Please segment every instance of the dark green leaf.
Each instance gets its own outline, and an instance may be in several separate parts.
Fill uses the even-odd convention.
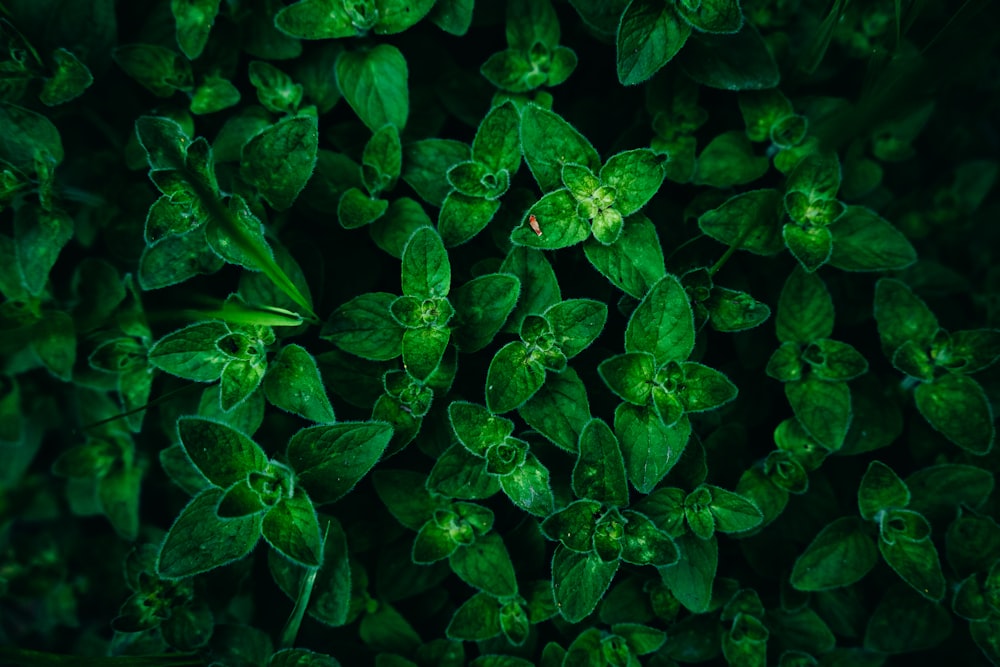
[[[625,507],[628,503],[628,492],[623,458],[616,438],[610,427],[598,419],[592,419],[581,432],[578,449],[579,455],[573,470],[572,483],[574,493],[580,498],[596,500],[607,506]]]
[[[784,248],[780,222],[782,218],[780,192],[772,189],[764,189],[751,191],[734,196],[720,206],[701,215],[698,220],[699,227],[706,234],[724,244],[731,245],[758,255],[775,255]]]
[[[223,494],[222,489],[210,489],[197,496],[183,509],[166,535],[157,560],[157,574],[164,579],[178,579],[188,577],[208,571],[245,557],[253,548],[259,539],[261,531],[261,514],[255,514],[233,519],[221,519],[216,514],[216,507]]]
[[[268,462],[262,449],[251,439],[239,432],[225,425],[201,418],[191,417],[183,417],[177,421],[178,435],[186,453],[202,474],[216,487],[227,488],[236,482],[245,479],[249,473],[263,470]]]
[[[898,280],[890,278],[881,278],[876,285],[874,308],[874,314],[884,349],[890,356],[904,343],[911,340],[921,345],[928,345],[939,328],[937,319],[920,298],[916,296],[906,284]]]
[[[575,452],[580,433],[591,418],[585,386],[571,366],[561,373],[548,375],[544,385],[524,404],[518,410],[519,415],[530,426],[564,450]]]
[[[48,106],[56,106],[72,100],[82,95],[93,82],[93,76],[87,66],[82,62],[70,50],[59,48],[52,52],[53,72],[52,78],[46,78],[39,94],[39,101]]]
[[[468,144],[448,139],[425,139],[404,146],[402,178],[427,202],[440,207],[452,188],[445,175],[452,166],[471,159],[471,150]]]
[[[905,236],[875,212],[860,206],[848,206],[846,212],[829,227],[833,237],[833,247],[829,262],[834,267],[848,271],[870,271],[903,269],[913,264],[917,259],[916,251]]]
[[[600,166],[599,155],[589,141],[567,122],[557,114],[534,104],[529,104],[522,110],[520,130],[521,144],[525,159],[532,174],[543,192],[547,192],[562,186],[561,174],[563,165],[570,163],[582,165],[596,172]]]
[[[209,33],[219,10],[220,0],[172,0],[171,8],[176,24],[176,36],[178,45],[183,53],[190,59],[194,60],[200,56],[208,39]]]
[[[455,612],[445,631],[446,636],[452,639],[468,641],[482,641],[499,635],[501,631],[498,602],[488,594],[480,592],[475,594],[461,605]]]
[[[416,230],[405,246],[402,257],[402,288],[404,294],[423,298],[447,296],[450,290],[451,272],[448,256],[440,237],[432,228],[422,227]]]
[[[624,85],[635,85],[646,81],[677,55],[688,39],[692,31],[690,24],[679,17],[674,7],[655,0],[631,0],[621,16],[616,39],[618,81]]]
[[[555,343],[568,359],[573,358],[589,346],[602,331],[607,319],[607,307],[604,303],[589,299],[570,299],[551,306],[543,314],[550,324],[555,338]]]
[[[496,353],[490,363],[486,380],[486,403],[490,411],[496,414],[501,414],[520,407],[538,391],[544,383],[546,372],[541,363],[532,357],[526,345],[518,340],[507,344]]]
[[[240,162],[240,175],[258,189],[263,197],[276,209],[283,210],[291,206],[311,176],[317,160],[318,140],[317,120],[308,114],[284,119],[258,133],[243,146]]]
[[[375,422],[343,422],[337,424],[311,427],[299,431],[289,440],[287,454],[289,463],[294,468],[299,482],[305,486],[316,505],[331,502],[346,494],[368,471],[379,459],[387,446],[392,435],[392,428],[387,424]]]
[[[495,273],[477,277],[457,289],[450,299],[455,308],[459,326],[453,333],[456,344],[463,352],[469,353],[478,351],[490,343],[514,309],[520,292],[520,281],[513,274]]]
[[[911,494],[907,486],[889,466],[877,460],[871,462],[862,478],[858,492],[858,504],[861,517],[867,520],[881,520],[876,518],[879,513],[891,508],[907,508],[910,502]]]
[[[662,568],[658,568],[663,581],[682,605],[693,613],[703,613],[709,606],[718,563],[718,545],[715,536],[705,541],[687,533],[677,538],[676,543],[680,556],[678,563]]]
[[[579,622],[591,614],[610,584],[618,568],[618,561],[605,562],[593,553],[579,553],[557,546],[552,563],[552,578],[553,594],[563,618],[572,623]]]
[[[691,433],[691,425],[689,419],[683,418],[673,426],[665,426],[653,410],[624,403],[615,410],[615,431],[620,442],[628,477],[635,488],[642,493],[649,493],[677,462],[683,452]]]
[[[724,188],[751,183],[765,174],[770,166],[767,157],[755,155],[752,146],[743,131],[733,130],[717,136],[705,147],[697,158],[696,171],[693,180],[696,184],[709,185],[719,188]]]
[[[842,446],[852,419],[851,394],[847,384],[839,382],[826,382],[811,375],[803,380],[788,382],[784,385],[786,395],[796,416],[809,435],[824,447],[830,450],[837,450]]]
[[[624,400],[638,406],[646,406],[650,399],[656,370],[655,361],[652,355],[647,352],[635,352],[616,356],[606,359],[599,364],[598,370],[606,385],[616,394]]]
[[[945,374],[933,382],[918,385],[914,392],[917,408],[933,427],[956,445],[974,454],[983,455],[991,450],[995,437],[994,419],[991,405],[982,387],[974,379],[954,374]]]
[[[326,393],[314,358],[301,346],[292,344],[284,346],[275,359],[271,362],[263,381],[264,390],[269,402],[280,408],[314,422],[326,423],[335,421],[334,412]]]
[[[401,355],[404,330],[390,314],[390,305],[398,297],[384,292],[375,292],[361,295],[342,305],[333,313],[323,329],[321,336],[333,343],[345,351],[360,357],[380,361],[388,361]]]
[[[907,477],[906,484],[912,494],[912,498],[908,508],[921,513],[934,525],[943,525],[953,518],[956,510],[963,506],[977,510],[992,493],[995,485],[994,477],[990,472],[977,466],[954,463],[942,463],[921,469]]]
[[[678,63],[683,71],[694,80],[708,87],[726,90],[763,90],[777,86],[781,78],[779,69],[768,42],[762,37],[752,23],[746,22],[736,34],[701,34],[696,32],[678,59]],[[702,2],[702,7],[711,3]]]
[[[889,590],[875,609],[868,622],[864,638],[864,648],[882,653],[895,654],[915,652],[932,648],[946,639],[951,632],[952,624],[950,615],[944,607],[920,596],[905,587],[894,587]]]
[[[471,586],[499,598],[515,595],[517,591],[517,583],[512,563],[503,541],[497,533],[491,532],[478,538],[473,544],[461,547],[450,556],[449,562],[456,575]]]
[[[715,520],[715,530],[724,533],[738,533],[748,531],[760,525],[762,521],[762,513],[751,500],[738,494],[713,485],[704,485],[711,493],[709,509]]]
[[[345,99],[364,124],[373,132],[390,123],[401,129],[405,127],[409,113],[408,72],[406,59],[395,46],[383,42],[368,50],[344,51],[338,57],[336,63],[336,74],[338,85]]]
[[[614,206],[622,216],[629,216],[644,206],[660,188],[665,176],[662,157],[648,149],[636,149],[616,154],[609,158],[601,169],[599,174],[602,184],[616,188]]]
[[[545,517],[551,514],[554,506],[554,500],[551,488],[549,470],[529,451],[523,463],[508,474],[500,477],[500,485],[502,489],[515,505],[532,515]]]
[[[648,352],[653,354],[657,364],[661,365],[669,361],[682,361],[687,359],[693,349],[695,336],[693,316],[686,292],[678,279],[671,275],[667,275],[653,286],[630,317],[625,334],[625,348],[627,352]]]
[[[843,517],[832,522],[822,529],[796,561],[790,576],[790,583],[799,591],[818,591],[847,586],[861,580],[877,563],[877,553],[874,540],[865,533],[863,524],[856,517]]]
[[[309,568],[318,567],[322,564],[323,548],[319,522],[311,501],[307,495],[301,492],[291,496],[286,496],[264,514],[262,525],[262,536],[277,551],[294,562]]]

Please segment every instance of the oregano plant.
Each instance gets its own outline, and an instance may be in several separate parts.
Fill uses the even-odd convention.
[[[1000,231],[998,3],[882,0],[150,0],[5,0],[0,17],[0,664],[24,667],[370,667],[610,667],[1000,664],[1000,536],[995,407],[1000,399]]]

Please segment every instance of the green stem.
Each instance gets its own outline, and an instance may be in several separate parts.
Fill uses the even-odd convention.
[[[720,270],[732,255],[741,247],[743,243],[753,230],[755,226],[754,224],[747,224],[744,228],[734,243],[729,246],[725,252],[708,271],[710,277],[714,277],[716,273]]]

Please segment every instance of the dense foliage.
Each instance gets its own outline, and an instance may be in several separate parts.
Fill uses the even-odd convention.
[[[20,665],[147,665],[440,667],[766,665],[1000,664],[1000,552],[994,407],[1000,398],[1000,284],[997,180],[1000,150],[1000,7],[986,0],[451,0],[5,0],[0,10],[0,663]]]

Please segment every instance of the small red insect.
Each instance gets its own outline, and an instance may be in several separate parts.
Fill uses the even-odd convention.
[[[538,237],[542,236],[542,231],[535,215],[530,213],[529,218],[529,225],[534,232],[535,232]]]

